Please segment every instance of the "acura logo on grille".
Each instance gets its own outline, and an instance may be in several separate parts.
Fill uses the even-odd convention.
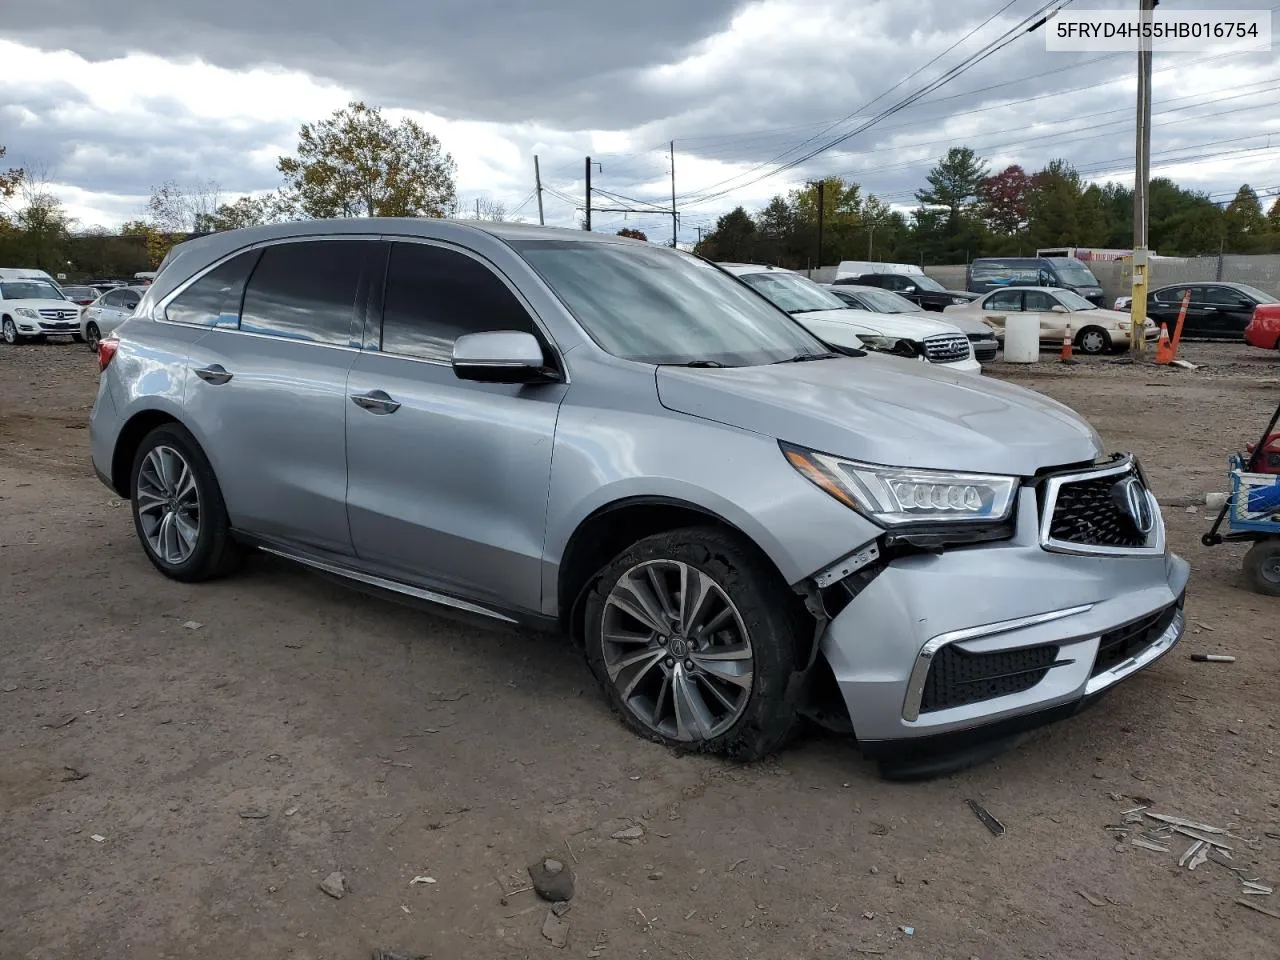
[[[1150,497],[1145,487],[1137,477],[1129,476],[1116,483],[1112,489],[1112,496],[1116,503],[1129,517],[1137,531],[1144,535],[1150,534],[1155,524],[1155,516]]]

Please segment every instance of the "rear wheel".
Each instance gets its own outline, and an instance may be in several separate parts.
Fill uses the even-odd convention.
[[[86,326],[84,339],[87,343],[90,350],[96,353],[101,337],[100,330],[95,322],[90,321]]]
[[[154,428],[143,440],[133,459],[130,489],[135,529],[149,559],[165,576],[187,583],[217,578],[231,571],[239,558],[239,550],[231,537],[228,515],[212,468],[193,436],[176,422]]]
[[[1090,326],[1082,330],[1074,338],[1076,346],[1085,354],[1095,355],[1110,351],[1112,343],[1110,336],[1103,328]]]
[[[1244,570],[1252,589],[1261,594],[1280,597],[1280,539],[1271,539],[1256,542],[1247,553],[1244,560]]]
[[[785,692],[795,666],[797,623],[794,600],[771,568],[735,536],[713,528],[688,528],[645,538],[622,553],[601,571],[587,598],[585,613],[586,659],[613,708],[634,732],[679,750],[716,752],[747,761],[766,755],[784,746],[796,723],[796,713]]]

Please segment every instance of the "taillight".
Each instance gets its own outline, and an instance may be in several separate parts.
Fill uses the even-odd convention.
[[[99,341],[97,354],[100,372],[105,371],[118,351],[119,342],[115,337],[109,337]]]

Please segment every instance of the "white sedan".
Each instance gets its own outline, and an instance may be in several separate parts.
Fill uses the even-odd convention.
[[[107,292],[81,311],[80,323],[81,335],[91,350],[96,351],[100,340],[110,334],[125,320],[132,316],[147,288],[138,286],[116,288]]]
[[[981,370],[968,337],[957,327],[941,318],[919,314],[883,314],[853,309],[820,285],[790,270],[762,265],[721,263],[722,268],[737,276],[823,341],[836,346],[859,348],[911,358],[942,366],[951,371],[978,374]]]
[[[1098,307],[1073,292],[1059,288],[1024,286],[1004,288],[990,293],[969,304],[946,307],[944,315],[960,314],[976,317],[989,324],[1002,341],[1009,314],[1034,314],[1038,320],[1041,343],[1053,346],[1060,346],[1070,328],[1073,346],[1085,354],[1099,354],[1129,347],[1132,318],[1130,314]],[[1158,335],[1158,328],[1148,319],[1143,339],[1154,340]]]

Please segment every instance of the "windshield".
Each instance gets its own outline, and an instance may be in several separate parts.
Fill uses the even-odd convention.
[[[874,289],[856,291],[856,296],[873,312],[888,314],[923,312],[923,308],[911,301],[891,291]]]
[[[694,364],[742,366],[772,363],[804,356],[827,356],[827,348],[794,321],[715,266],[688,255],[665,249],[618,243],[547,240],[508,240],[533,267],[597,344],[618,358],[656,364]]]
[[[1089,269],[1080,261],[1073,259],[1052,259],[1051,263],[1059,281],[1064,284],[1072,286],[1099,286],[1099,282]]]
[[[1096,305],[1088,301],[1071,291],[1067,290],[1057,290],[1054,294],[1060,303],[1073,311],[1080,311],[1097,309]]]
[[[946,292],[946,288],[935,280],[925,275],[913,275],[909,279],[919,289],[934,292]]]
[[[61,291],[50,282],[36,279],[29,280],[7,281],[0,283],[0,296],[7,300],[28,299],[48,299],[61,300],[65,299]]]
[[[792,314],[835,309],[845,309],[847,305],[837,297],[806,278],[783,272],[768,272],[740,275],[740,279],[754,288],[778,307]]]
[[[1236,289],[1260,303],[1280,303],[1280,299],[1272,295],[1266,293],[1256,288],[1243,284],[1237,284]]]

